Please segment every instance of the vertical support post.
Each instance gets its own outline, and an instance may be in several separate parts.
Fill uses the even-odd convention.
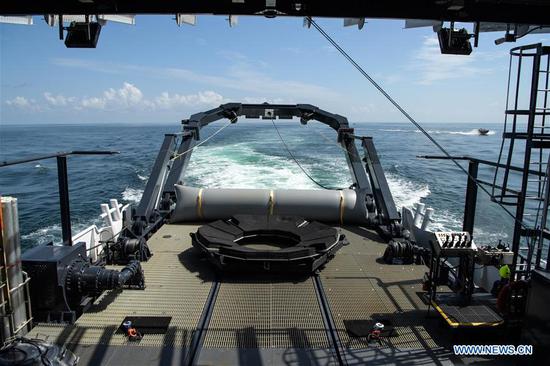
[[[63,245],[72,245],[71,222],[70,216],[69,193],[68,185],[67,164],[67,160],[66,156],[57,156],[57,164],[58,176],[59,192],[61,223],[62,229]]]
[[[180,184],[186,170],[191,157],[192,151],[189,150],[195,146],[196,141],[194,137],[194,133],[190,131],[184,131],[182,135],[182,139],[179,146],[177,154],[183,154],[184,152],[189,151],[187,154],[174,161],[170,170],[163,189],[163,194],[166,193],[173,195],[175,194],[174,184]]]
[[[383,215],[383,219],[389,224],[400,221],[400,216],[398,212],[386,178],[375,147],[372,137],[362,137],[362,145],[365,155],[366,169],[371,183],[371,187],[374,195],[376,205],[379,211]]]
[[[348,127],[338,129],[338,141],[344,150],[346,151],[345,156],[353,181],[358,189],[364,189],[367,195],[371,195],[373,188],[370,184],[362,161],[356,147],[354,138],[346,134],[353,134],[353,129],[345,129]]]
[[[143,194],[134,216],[134,219],[140,219],[145,225],[149,221],[151,213],[157,208],[157,204],[161,194],[161,190],[168,170],[169,170],[170,160],[175,149],[176,134],[165,134],[165,136],[160,150],[159,151]],[[140,229],[133,230],[137,235],[141,235]]]
[[[473,232],[475,220],[476,205],[477,199],[477,190],[478,188],[476,182],[478,174],[479,161],[470,160],[468,170],[469,176],[467,182],[465,204],[463,222],[463,229],[461,230],[468,232],[473,239]]]

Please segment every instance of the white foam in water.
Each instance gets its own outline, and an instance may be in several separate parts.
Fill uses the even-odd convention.
[[[414,208],[415,204],[420,202],[431,194],[428,184],[422,184],[414,183],[410,181],[391,173],[386,173],[387,180],[395,202],[399,210],[403,207]],[[462,221],[450,212],[445,210],[435,210],[432,216],[433,221],[428,228],[433,231],[440,231],[461,230],[462,225]]]
[[[266,155],[256,152],[246,144],[236,144],[228,146],[212,146],[205,149],[197,149],[190,163],[186,180],[187,184],[208,188],[265,188],[320,189],[307,178],[299,169],[294,162],[286,158]],[[413,182],[393,173],[386,173],[387,181],[398,209],[404,206],[411,208],[417,203],[428,197],[431,193],[428,185]],[[338,159],[333,157],[322,163],[313,164],[301,163],[311,173],[322,171],[330,175],[332,184],[326,184],[335,187],[346,187],[350,185],[350,175],[344,158]],[[461,226],[461,221],[450,213],[446,211],[435,211],[433,216],[434,222],[431,226],[432,230],[458,230]]]
[[[197,148],[189,165],[188,174],[185,178],[186,184],[207,188],[265,188],[320,189],[317,185],[307,178],[295,163],[289,158],[261,154],[244,143],[240,143],[228,146],[212,146],[205,149]],[[301,164],[304,168],[319,181],[316,173],[328,177],[326,185],[335,188],[345,188],[351,184],[351,178],[344,156],[337,158],[333,156],[322,163],[308,163],[306,158]],[[403,206],[410,207],[429,195],[430,191],[427,184],[417,184],[389,172],[386,177],[396,204],[399,208]]]
[[[506,232],[501,229],[500,231],[494,232],[487,232],[477,226],[474,229],[474,237],[483,239],[493,243],[499,240],[503,240],[506,243],[508,239],[511,239],[507,232]]]
[[[399,209],[404,206],[411,208],[422,199],[427,197],[431,193],[428,184],[416,184],[403,178],[391,173],[386,173],[388,184],[396,205]]]
[[[207,188],[270,188],[319,189],[317,185],[307,178],[295,163],[289,158],[268,155],[257,152],[246,143],[239,143],[227,146],[210,146],[204,149],[200,148],[196,149],[191,160],[185,180],[186,184]],[[301,165],[313,176],[320,171],[320,167],[305,161]],[[331,181],[339,187],[346,187],[351,185],[338,174]],[[325,165],[323,170],[332,170],[330,165]]]
[[[410,129],[380,129],[380,131],[389,132],[409,132],[414,131],[416,130]]]
[[[62,243],[62,229],[60,224],[54,224],[49,226],[39,229],[25,235],[21,235],[21,239],[29,242],[35,245],[43,245],[52,242],[57,245]],[[100,225],[102,224],[101,220],[95,219],[87,222],[72,223],[72,234],[74,235],[78,233],[93,224]]]
[[[462,231],[462,220],[458,218],[447,210],[434,210],[432,217],[432,221],[429,226],[428,229],[432,231]]]
[[[148,177],[143,175],[137,174],[138,179],[140,179],[142,181],[147,181]]]
[[[46,244],[50,242],[57,242],[61,236],[61,227],[59,224],[55,224],[37,230],[32,232],[25,235],[21,235],[21,240],[27,240],[34,243],[38,245]]]
[[[467,135],[480,135],[479,130],[477,129],[473,129],[469,131],[451,131],[447,132],[450,134]],[[490,131],[486,134],[489,135],[494,135],[495,133],[495,131]],[[445,133],[445,131],[441,131],[441,133]]]
[[[122,192],[122,199],[125,201],[132,203],[139,203],[140,200],[144,190],[128,187]]]
[[[447,134],[456,135],[475,136],[479,136],[480,134],[478,129],[471,129],[473,130],[465,131],[459,131],[437,130],[428,130],[426,131],[430,134]],[[408,132],[421,133],[421,131],[416,129],[380,129],[380,131],[389,132]],[[496,131],[490,131],[486,134],[489,135],[494,135]]]

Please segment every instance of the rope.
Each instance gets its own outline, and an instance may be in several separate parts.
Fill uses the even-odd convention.
[[[276,125],[273,117],[272,116],[271,120],[274,127],[278,135],[280,140],[284,146],[289,155],[306,176],[314,183],[318,186],[324,189],[330,190],[331,189],[336,189],[334,188],[329,188],[323,185],[314,179],[302,166],[295,157],[288,147],[286,143],[281,135],[279,130]]]
[[[368,81],[391,103],[420,131],[449,159],[479,187],[484,192],[491,197],[492,197],[491,193],[482,185],[462,166],[414,119],[364,70],[361,66],[357,64],[355,60],[332,39],[311,17],[307,17],[311,23],[324,38],[336,48]],[[496,202],[505,212],[524,228],[528,227],[502,204],[500,202]]]
[[[196,148],[207,142],[221,132],[230,125],[232,124],[230,121],[229,123],[223,126],[207,138],[194,146],[183,152],[175,155],[175,156],[170,159],[170,161],[173,161],[179,158],[192,151]]]

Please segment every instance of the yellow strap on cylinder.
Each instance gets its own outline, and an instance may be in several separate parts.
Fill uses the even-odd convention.
[[[339,190],[340,194],[339,211],[340,225],[343,225],[344,215],[344,196],[342,191],[340,191]]]
[[[203,190],[202,187],[199,191],[197,198],[197,216],[201,219],[203,219],[202,204],[202,196]]]
[[[270,192],[268,206],[269,215],[273,215],[274,207],[274,191],[272,190],[270,190]]]

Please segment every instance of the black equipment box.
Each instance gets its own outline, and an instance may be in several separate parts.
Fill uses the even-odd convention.
[[[62,312],[71,310],[66,308],[66,300],[64,297],[64,292],[66,272],[67,267],[78,258],[87,259],[85,243],[78,243],[72,246],[65,246],[47,245],[34,248],[25,253],[22,257],[22,262],[23,270],[30,276],[30,290],[33,315],[39,319],[44,315],[49,322],[49,313],[53,311],[58,311]]]

